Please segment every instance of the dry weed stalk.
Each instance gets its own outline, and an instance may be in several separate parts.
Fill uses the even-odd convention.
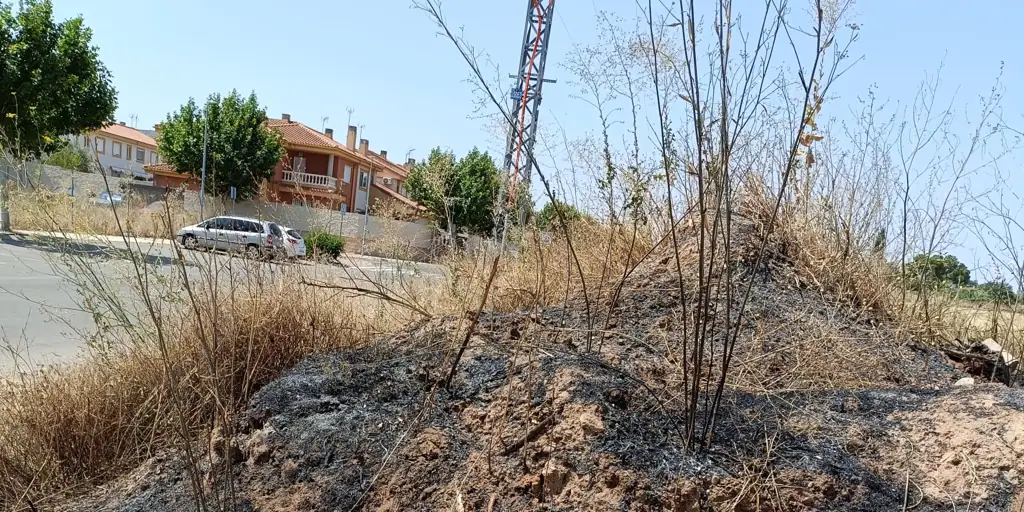
[[[5,509],[46,502],[57,495],[111,476],[170,446],[186,454],[198,507],[232,502],[231,481],[222,479],[228,494],[209,496],[201,476],[206,466],[217,476],[221,470],[205,462],[194,447],[199,435],[215,425],[228,429],[233,415],[257,389],[310,354],[363,343],[402,322],[383,304],[365,299],[330,300],[332,294],[302,286],[287,268],[276,269],[277,277],[267,276],[266,264],[210,254],[184,254],[175,246],[177,260],[170,264],[148,262],[149,251],[121,227],[122,257],[128,258],[127,289],[111,285],[110,268],[75,251],[73,238],[66,252],[55,257],[66,278],[95,299],[89,305],[98,317],[115,316],[123,319],[98,334],[101,342],[87,349],[75,364],[23,371],[16,380],[6,381],[0,396],[0,501]],[[54,218],[46,231],[61,231],[60,219]]]

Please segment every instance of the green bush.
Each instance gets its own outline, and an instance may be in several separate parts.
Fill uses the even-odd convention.
[[[344,238],[340,236],[324,232],[314,232],[307,237],[306,241],[310,249],[315,256],[320,256],[332,258],[336,258],[340,256],[344,249]]]
[[[556,229],[560,227],[560,221],[556,210],[560,210],[566,222],[571,224],[580,221],[589,222],[593,222],[593,217],[572,205],[556,199],[549,202],[535,215],[538,227],[542,229]]]
[[[83,172],[89,172],[91,162],[88,152],[83,149],[70,145],[65,145],[64,147],[48,156],[44,162],[45,164],[60,167],[74,171]]]
[[[1000,280],[988,282],[975,286],[966,287],[960,290],[957,296],[961,299],[972,302],[997,302],[1005,304],[1011,304],[1016,302],[1017,296],[1012,287],[1004,281]]]

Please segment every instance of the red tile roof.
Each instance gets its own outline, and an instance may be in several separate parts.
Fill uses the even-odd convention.
[[[163,173],[165,174],[176,173],[174,166],[168,163],[159,163],[157,164],[152,164],[146,165],[142,168],[147,172],[152,173]]]
[[[285,142],[298,145],[317,147],[321,147],[327,149],[342,149],[342,147],[338,142],[303,124],[297,122],[278,119],[268,119],[267,124],[269,127],[276,128],[281,134]]]
[[[280,131],[285,142],[290,144],[336,150],[342,153],[358,157],[363,156],[359,151],[348,148],[343,142],[335,140],[308,126],[296,121],[288,121],[281,119],[268,119],[267,125]],[[375,165],[387,168],[405,179],[409,172],[402,166],[383,158],[380,154],[370,151],[366,155]]]
[[[388,160],[377,153],[371,151],[368,153],[375,165],[378,165],[386,168],[397,174],[403,178],[408,178],[408,170],[402,166]]]
[[[356,159],[361,159],[362,155],[356,151],[314,129],[299,122],[280,119],[268,119],[267,125],[279,131],[286,144],[289,144],[333,150],[350,156]]]
[[[120,124],[111,124],[97,130],[100,132],[116,137],[129,140],[141,144],[147,145],[156,148],[157,144],[154,138],[136,129]]]
[[[389,188],[375,182],[373,186],[389,195],[393,198],[419,211],[426,211],[426,207],[407,197]]]

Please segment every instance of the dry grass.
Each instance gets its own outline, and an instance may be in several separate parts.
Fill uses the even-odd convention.
[[[12,195],[12,222],[15,229],[25,231],[61,231],[73,233],[120,236],[121,230],[110,207],[95,206],[89,198],[76,198],[40,191],[16,190]],[[126,234],[139,237],[158,238],[170,238],[175,234],[167,227],[166,212],[162,205],[158,208],[151,208],[145,202],[130,197],[119,212]],[[182,226],[195,222],[195,215],[186,211],[180,199],[168,199],[172,218],[171,226]]]
[[[651,245],[647,233],[639,232],[634,240],[631,227],[611,228],[603,225],[581,222],[573,225],[569,242],[562,234],[530,231],[522,236],[523,243],[512,256],[502,258],[486,308],[490,310],[505,312],[564,303],[567,298],[579,296],[586,287],[588,298],[595,302],[610,298],[626,270],[630,269],[648,253]],[[451,293],[460,303],[477,304],[487,277],[486,269],[492,255],[481,252],[475,255],[457,257],[447,262],[453,273],[449,283]]]
[[[255,391],[309,354],[362,344],[384,330],[396,327],[399,319],[365,299],[331,297],[329,292],[299,286],[296,279],[267,282],[231,278],[228,286],[217,289],[202,278],[194,281],[194,301],[185,298],[178,280],[171,279],[166,287],[179,293],[150,290],[151,296],[166,298],[158,307],[164,344],[162,348],[153,325],[134,325],[131,332],[109,332],[106,346],[93,346],[75,364],[26,373],[4,383],[0,393],[0,510],[44,502],[46,497],[102,479],[135,464],[174,442],[182,416],[189,431],[196,435],[211,427],[220,412],[238,410]],[[251,263],[232,260],[235,266]]]
[[[180,446],[181,429],[197,441],[225,416],[241,409],[255,391],[310,354],[359,345],[404,326],[417,315],[387,299],[301,285],[301,279],[280,266],[278,279],[265,279],[256,263],[197,254],[208,262],[184,284],[181,267],[166,269],[126,265],[124,276],[134,283],[132,295],[92,301],[102,317],[119,316],[130,320],[117,322],[72,365],[28,370],[3,383],[0,393],[0,510],[38,504],[108,478],[170,446]],[[561,303],[582,289],[579,274],[563,237],[530,233],[516,256],[504,258],[489,308],[505,311]],[[478,299],[485,276],[481,256],[454,256],[446,261],[449,272],[442,285],[416,286],[393,281],[359,284],[400,299],[414,302],[431,315],[460,314]],[[592,296],[609,295],[625,269],[647,249],[628,234],[582,223],[573,232],[577,255]],[[117,233],[117,223],[110,212],[58,198],[46,198],[19,196],[16,217],[20,229]],[[81,288],[99,291],[99,283],[88,276],[95,263],[74,257],[67,275]],[[167,223],[131,213],[131,233],[140,236],[161,236]],[[116,311],[128,304],[139,305],[134,311]],[[124,295],[115,289],[104,293]]]
[[[768,237],[768,250],[792,264],[796,272],[806,283],[831,293],[837,298],[853,306],[858,317],[885,319],[905,342],[911,338],[940,347],[991,337],[1016,354],[1024,353],[1024,315],[1019,306],[966,302],[944,291],[915,291],[904,288],[898,263],[886,260],[883,254],[853,241],[867,238],[845,229],[835,213],[823,207],[823,203],[784,201],[777,217],[775,227]],[[774,197],[755,183],[743,197],[742,208],[758,225],[762,233],[774,206]]]

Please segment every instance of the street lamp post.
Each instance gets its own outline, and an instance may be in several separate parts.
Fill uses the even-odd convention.
[[[208,121],[205,109],[204,110],[204,138],[202,163],[201,178],[200,201],[200,222],[205,218],[204,212],[205,204],[205,187],[206,165],[207,154],[208,132]]]

